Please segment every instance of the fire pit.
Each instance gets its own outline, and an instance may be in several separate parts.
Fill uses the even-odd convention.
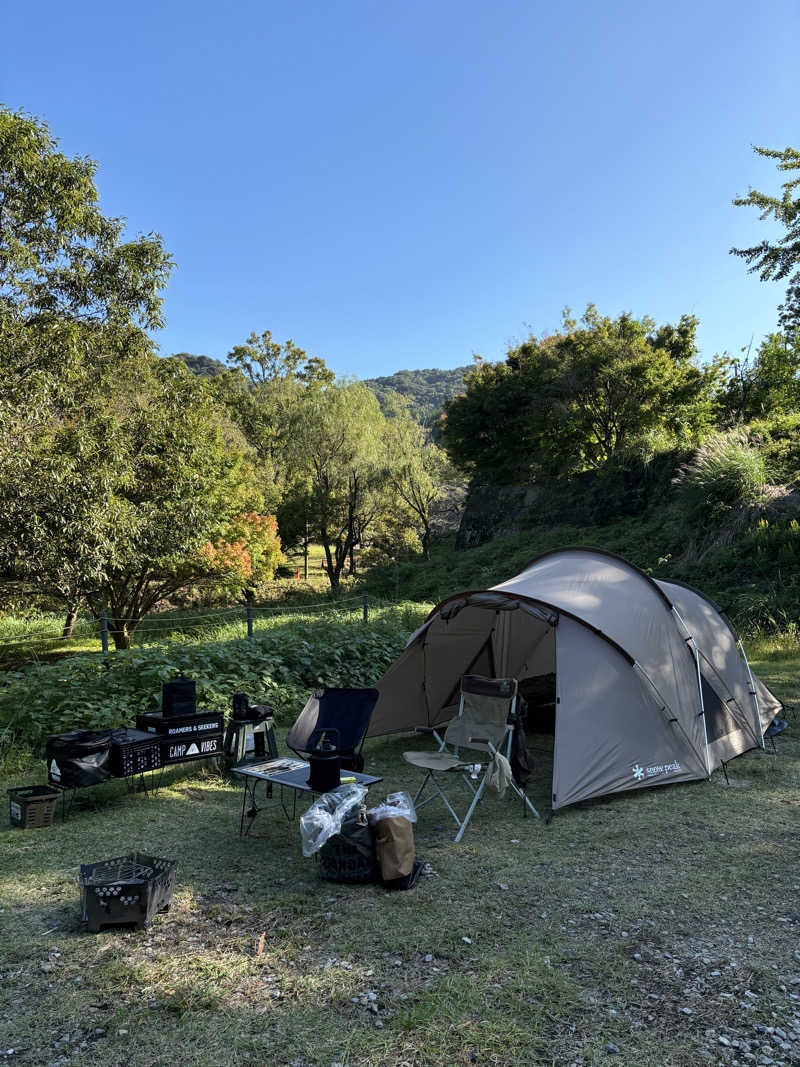
[[[81,887],[82,917],[90,932],[98,932],[102,926],[134,924],[137,929],[143,929],[157,912],[169,909],[175,882],[177,862],[154,857],[138,852],[132,852],[124,856],[81,866],[79,880]]]

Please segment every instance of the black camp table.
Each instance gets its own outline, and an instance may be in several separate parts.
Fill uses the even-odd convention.
[[[310,767],[307,761],[280,759],[240,766],[232,768],[231,773],[243,777],[244,787],[239,833],[241,837],[245,833],[244,826],[248,796],[251,802],[251,810],[257,811],[255,803],[255,794],[258,783],[262,781],[266,784],[266,797],[272,797],[272,787],[276,785],[281,789],[280,804],[287,819],[295,818],[297,797],[298,793],[308,793],[316,796],[309,783]],[[368,787],[373,784],[380,782],[383,778],[343,769],[341,777],[347,779],[355,779],[356,784]],[[291,789],[293,793],[291,815],[285,806],[283,789]],[[289,769],[280,769],[279,765],[288,763],[295,764]]]

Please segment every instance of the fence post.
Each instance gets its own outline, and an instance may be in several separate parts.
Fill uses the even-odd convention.
[[[246,603],[247,625],[247,637],[252,640],[253,637],[253,601],[252,594],[248,592]]]
[[[102,654],[107,657],[108,653],[108,629],[107,616],[105,610],[100,613],[100,626]]]
[[[368,622],[368,596],[364,594],[363,599],[363,622],[366,623]]]

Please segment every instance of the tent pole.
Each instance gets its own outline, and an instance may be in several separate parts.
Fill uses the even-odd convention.
[[[759,702],[749,662],[742,644],[741,639],[737,638],[737,645],[745,663],[750,684],[750,690],[754,700],[756,715],[756,721],[760,736],[762,750],[765,750],[765,746],[764,731],[761,723]]]
[[[700,714],[702,718],[706,756],[706,765],[709,780],[712,772],[711,768],[709,747],[708,743],[706,719],[702,689],[702,680],[698,648],[694,639],[686,624],[673,604],[672,610],[687,636],[688,641],[690,642],[693,650],[696,667],[700,708]]]

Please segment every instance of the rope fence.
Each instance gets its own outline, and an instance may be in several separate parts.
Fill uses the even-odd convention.
[[[240,606],[163,618],[157,614],[124,620],[126,627],[134,623],[134,635],[164,636],[171,631],[177,633],[193,633],[240,625],[250,640],[254,637],[256,626],[263,634],[264,624],[281,616],[298,619],[305,616],[320,618],[331,617],[337,619],[359,615],[364,623],[368,623],[370,613],[395,606],[400,602],[364,595],[353,595],[334,600],[324,600],[301,604],[273,605],[256,605],[250,600]],[[89,639],[99,640],[103,654],[109,652],[109,635],[113,639],[115,628],[114,619],[107,613],[101,613],[87,633],[86,620],[79,621],[79,632],[65,637],[62,630],[37,631],[0,638],[0,655],[6,649],[10,655],[19,652],[35,656],[38,651],[50,651],[54,645]]]

